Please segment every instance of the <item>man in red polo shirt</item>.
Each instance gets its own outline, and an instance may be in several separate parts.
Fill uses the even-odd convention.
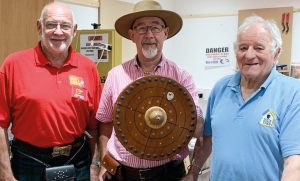
[[[37,23],[37,28],[41,38],[36,47],[11,54],[5,60],[0,70],[0,180],[43,180],[45,176],[45,169],[47,168],[65,165],[71,165],[71,172],[75,170],[77,180],[90,180],[90,176],[95,176],[93,171],[92,160],[98,161],[97,155],[93,153],[96,147],[95,139],[88,139],[84,136],[85,130],[96,136],[97,125],[95,117],[101,93],[101,86],[98,73],[95,64],[89,59],[74,51],[70,45],[77,29],[77,25],[75,24],[72,11],[63,3],[54,2],[45,6]],[[7,129],[11,123],[14,137],[11,147],[13,155],[10,163],[7,139]]]

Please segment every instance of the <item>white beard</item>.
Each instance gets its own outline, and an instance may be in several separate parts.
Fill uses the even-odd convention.
[[[147,58],[149,59],[154,58],[157,54],[158,53],[158,49],[156,48],[150,48],[146,49],[142,48],[143,55]]]
[[[45,42],[47,41],[52,50],[56,50],[60,51],[61,52],[68,51],[68,42],[61,42],[61,44],[59,46],[57,50],[57,45],[56,47],[50,40],[46,40],[46,38],[44,32],[43,32],[41,37]],[[72,37],[71,38],[72,40]]]
[[[66,42],[62,42],[58,49],[60,50],[58,51],[66,51],[67,47],[67,46]],[[51,48],[55,48],[53,44],[50,42],[50,44]]]

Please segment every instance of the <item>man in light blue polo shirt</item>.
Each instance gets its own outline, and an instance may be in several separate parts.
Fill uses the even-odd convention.
[[[207,157],[212,150],[212,164],[210,180],[215,181],[300,181],[300,83],[296,79],[285,76],[276,71],[275,66],[281,50],[282,42],[281,35],[279,30],[275,23],[263,19],[257,16],[253,16],[246,19],[238,30],[237,40],[235,44],[236,57],[239,70],[233,75],[225,77],[217,82],[211,93],[208,104],[204,130],[204,157]]]

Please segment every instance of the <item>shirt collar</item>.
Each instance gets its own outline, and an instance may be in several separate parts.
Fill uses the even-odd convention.
[[[42,50],[41,46],[41,42],[38,42],[38,43],[34,49],[35,49],[35,61],[37,66],[43,66],[50,65],[50,63],[49,61]],[[68,52],[68,56],[63,66],[71,65],[72,66],[77,67],[78,65],[78,58],[74,56],[75,51],[74,51],[72,47],[70,45]]]
[[[232,87],[233,90],[239,89],[241,76],[240,71],[237,72],[237,73],[233,75],[233,76],[230,80],[227,86],[230,87]],[[269,75],[262,85],[261,84],[260,88],[267,88],[275,77],[276,77],[276,73],[277,75],[278,73],[276,69],[276,65],[275,67],[274,65]]]
[[[162,54],[161,60],[157,66],[155,67],[154,71],[155,71],[160,67],[162,67],[165,63],[166,61],[166,57],[163,55]],[[134,64],[136,68],[141,68],[139,62],[137,54],[134,59]]]

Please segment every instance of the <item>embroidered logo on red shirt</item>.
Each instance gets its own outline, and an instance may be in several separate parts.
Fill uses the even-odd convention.
[[[77,98],[83,100],[87,100],[87,91],[84,87],[84,82],[82,77],[75,76],[73,75],[69,75],[69,80],[70,84],[72,87],[72,97]]]
[[[80,87],[84,87],[84,82],[82,77],[75,76],[73,75],[69,75],[69,79],[70,85],[75,85]]]
[[[83,88],[76,86],[72,86],[72,97],[77,98],[82,100],[86,100],[87,98],[87,90],[84,88]]]

